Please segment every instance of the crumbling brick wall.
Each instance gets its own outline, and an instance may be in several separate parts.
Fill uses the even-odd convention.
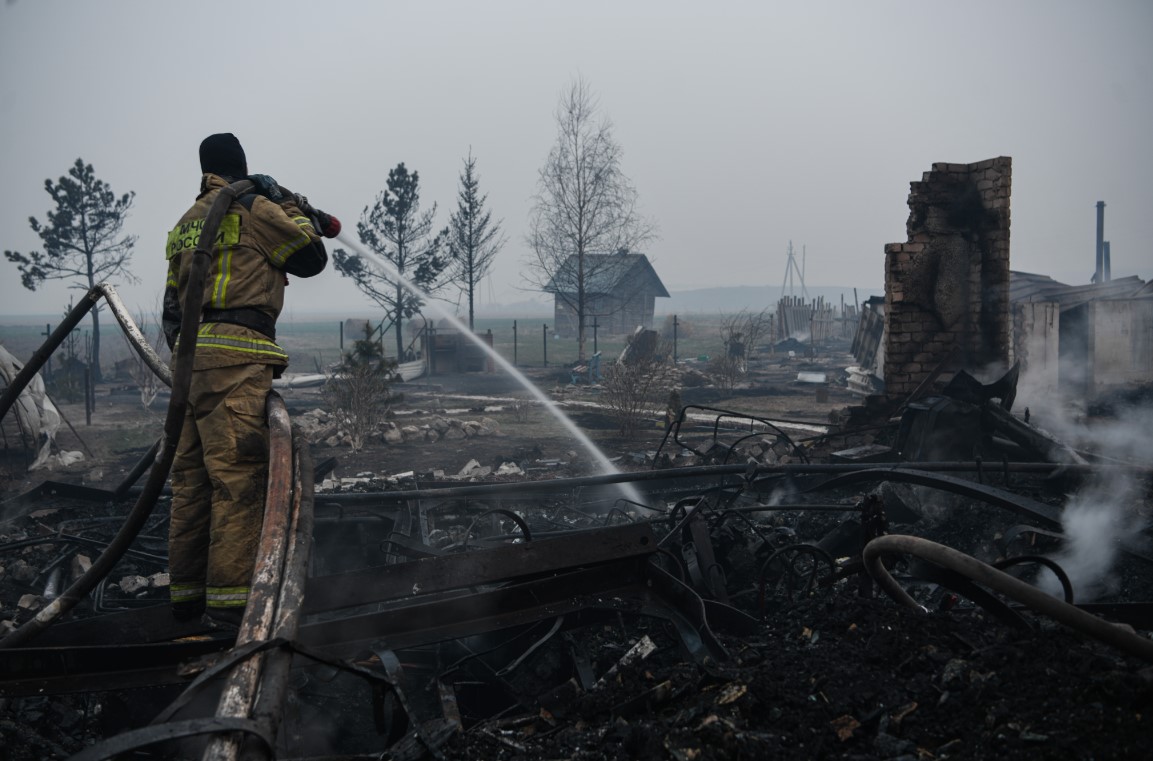
[[[944,382],[958,369],[978,371],[991,365],[1007,365],[1011,336],[1009,284],[1011,157],[1000,157],[971,164],[935,163],[919,182],[912,182],[909,199],[908,242],[886,244],[886,347],[884,375],[888,396],[906,397],[937,371]]]

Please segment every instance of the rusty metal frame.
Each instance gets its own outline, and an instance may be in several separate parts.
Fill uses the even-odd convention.
[[[350,654],[366,644],[393,649],[463,637],[584,610],[632,612],[666,619],[673,624],[686,648],[698,660],[721,660],[726,653],[709,626],[710,615],[739,628],[744,614],[703,601],[693,590],[648,561],[659,552],[656,539],[649,524],[627,524],[527,543],[429,558],[308,581],[300,594],[305,602],[296,609],[330,616],[328,620],[302,625],[295,639],[302,644],[327,653]],[[21,674],[16,683],[0,683],[0,694],[25,694],[27,687],[62,689],[102,682],[105,687],[149,682],[142,674],[118,676],[120,669],[131,672],[136,652],[149,653],[158,670],[148,675],[158,683],[179,681],[174,666],[189,655],[189,647],[176,643],[111,645],[129,633],[161,635],[182,631],[176,624],[151,628],[169,613],[163,607],[123,613],[59,627],[48,639],[62,645],[72,637],[103,640],[105,645],[21,649],[0,654],[10,672]],[[230,646],[230,638],[198,644],[197,654]],[[84,654],[117,654],[105,666]],[[366,605],[374,607],[371,613],[333,616]],[[166,675],[159,671],[167,661],[174,669]]]
[[[807,453],[793,441],[791,437],[770,419],[738,411],[697,405],[686,405],[681,408],[676,419],[668,428],[657,450],[654,459],[654,470],[661,452],[670,436],[677,445],[700,456],[706,455],[681,439],[681,430],[685,423],[689,421],[689,410],[697,410],[707,413],[714,413],[712,428],[712,441],[723,445],[728,449],[722,464],[727,463],[729,457],[738,444],[751,437],[771,433],[775,433],[786,441],[794,453],[805,463],[809,462]],[[750,433],[739,437],[731,443],[721,442],[719,435],[723,419],[732,419],[736,421],[747,421]],[[756,424],[763,426],[765,430],[753,430]]]
[[[864,482],[885,480],[930,487],[973,498],[1043,523],[1046,527],[1057,528],[1061,526],[1059,509],[1037,501],[1015,495],[1003,490],[966,480],[915,468],[894,468],[872,467],[843,473],[816,486],[811,490],[816,491],[854,485]]]
[[[495,631],[579,611],[595,610],[631,612],[670,620],[689,653],[700,662],[725,660],[726,652],[708,624],[705,604],[696,593],[667,573],[639,558],[600,564],[591,567],[508,584],[469,594],[432,595],[433,599],[382,606],[380,611],[319,622],[301,628],[300,641],[307,646],[350,655],[369,646],[399,649]]]
[[[263,523],[249,597],[236,639],[237,647],[272,639],[274,626],[289,639],[295,636],[299,615],[299,599],[287,610],[279,610],[282,588],[288,580],[286,572],[294,570],[300,575],[303,567],[284,565],[289,553],[308,555],[307,538],[303,548],[298,548],[301,499],[293,499],[294,474],[290,420],[283,401],[276,392],[269,392],[266,404],[269,432],[269,466]],[[252,718],[258,691],[262,692],[265,716],[269,715],[269,704],[278,706],[271,714],[278,717],[285,693],[284,673],[292,657],[283,653],[273,660],[267,652],[257,652],[236,665],[230,672],[217,704],[216,718]],[[204,761],[231,761],[238,756],[244,736],[236,733],[214,735],[203,757]],[[267,695],[267,685],[264,681],[266,664],[275,666],[274,681],[278,687],[277,694]],[[297,586],[303,580],[295,579]]]
[[[641,523],[569,533],[555,538],[473,552],[437,556],[309,581],[305,612],[326,613],[372,604],[374,611],[315,623],[301,629],[301,643],[313,647],[351,653],[367,645],[395,649],[464,637],[588,609],[631,611],[672,621],[688,651],[700,660],[724,658],[724,650],[709,627],[704,602],[689,588],[648,561],[660,550],[650,525]],[[475,591],[475,586],[500,585]]]
[[[602,563],[639,557],[646,558],[656,550],[657,541],[651,527],[645,524],[630,524],[625,526],[573,532],[554,538],[478,551],[435,556],[348,573],[309,579],[304,598],[305,614],[321,613],[384,601],[403,599],[495,583],[533,575],[547,574]]]

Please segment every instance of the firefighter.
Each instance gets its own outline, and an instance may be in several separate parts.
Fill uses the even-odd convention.
[[[169,540],[172,612],[178,620],[187,620],[206,614],[211,624],[238,625],[248,598],[262,522],[268,466],[268,429],[264,404],[273,380],[289,362],[286,352],[275,342],[275,329],[289,275],[312,277],[324,270],[328,259],[320,233],[335,221],[311,209],[302,197],[286,193],[267,175],[249,175],[244,150],[234,134],[209,135],[200,145],[201,183],[198,198],[167,236],[168,271],[162,320],[170,349],[179,341],[197,341],[185,420],[172,469],[172,502]],[[240,179],[252,179],[257,191],[240,196],[231,204],[219,228],[206,277],[198,335],[190,337],[178,335],[191,264],[205,217],[221,189]],[[315,221],[304,214],[306,209],[316,215]]]

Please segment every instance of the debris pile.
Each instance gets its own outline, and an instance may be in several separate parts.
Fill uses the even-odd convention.
[[[17,434],[23,442],[37,452],[35,459],[28,467],[29,471],[58,466],[63,467],[85,459],[82,452],[63,450],[57,446],[56,436],[64,420],[56,406],[48,395],[43,379],[38,374],[32,380],[27,389],[16,401],[14,418],[17,424]],[[6,388],[25,366],[0,344],[0,389]],[[7,446],[7,433],[4,439]]]
[[[441,441],[473,441],[484,454],[452,473],[435,468],[337,478],[333,459],[314,469],[310,449],[364,440],[320,409],[299,416],[294,436],[282,397],[269,397],[270,463],[264,525],[248,606],[235,631],[205,619],[177,620],[165,601],[167,509],[160,495],[172,451],[157,444],[113,491],[49,482],[0,506],[0,744],[9,759],[221,757],[225,745],[243,758],[648,759],[792,758],[901,759],[1080,757],[1139,758],[1153,733],[1153,555],[1149,551],[1153,482],[1148,455],[1075,449],[1012,414],[1016,371],[987,386],[960,369],[1008,359],[1008,158],[970,165],[938,165],[913,187],[908,242],[887,247],[886,399],[834,420],[838,428],[699,405],[770,392],[745,386],[755,339],[735,331],[708,375],[680,374],[685,407],[670,392],[660,447],[627,458],[651,470],[533,479],[544,457],[494,452],[500,427],[479,409],[391,419],[371,435],[423,457]],[[788,368],[790,391],[823,403],[842,378],[813,361]],[[816,350],[816,337],[775,347],[783,364]],[[657,350],[654,333],[632,344],[626,368]],[[564,383],[599,378],[599,360],[570,371]],[[125,505],[146,469],[151,473],[130,513]],[[0,396],[0,419],[21,390]]]
[[[435,443],[441,440],[455,441],[501,435],[499,422],[487,416],[477,420],[431,415],[426,422],[399,425],[394,421],[385,421],[374,433],[374,440],[381,444],[394,445],[417,443]],[[352,437],[335,415],[322,409],[316,408],[293,418],[295,423],[300,427],[312,445],[327,447],[349,446]]]
[[[917,468],[734,464],[635,474],[648,506],[629,504],[609,477],[469,484],[488,467],[472,460],[456,474],[461,486],[381,492],[347,489],[317,495],[312,573],[307,580],[290,694],[277,758],[378,756],[517,759],[551,758],[690,759],[793,756],[852,758],[1032,758],[1076,746],[1084,757],[1121,758],[1134,753],[1153,726],[1153,667],[1140,658],[1060,627],[912,560],[894,556],[890,568],[928,613],[902,608],[879,594],[859,559],[870,538],[890,532],[915,533],[955,547],[986,563],[1014,562],[1033,569],[1063,543],[1054,507],[1021,494],[1040,495],[1055,469],[1038,463],[1012,474],[1011,490],[933,473],[931,462]],[[40,648],[0,651],[6,721],[0,723],[4,741],[31,749],[22,758],[64,757],[100,738],[145,725],[204,668],[194,660],[231,642],[173,624],[163,603],[163,576],[151,564],[156,523],[146,530],[139,553],[120,563],[102,594],[81,607],[77,620],[44,633],[42,647],[68,647],[77,657],[61,672]],[[103,543],[116,527],[92,506],[26,514],[8,522],[1,598],[17,623],[29,614],[8,601],[39,592],[54,568],[68,567],[81,553],[56,541]],[[1115,588],[1087,608],[1146,632],[1153,626],[1146,599],[1153,563],[1133,553],[1115,558]],[[105,640],[114,631],[118,649],[98,665],[85,642]],[[161,744],[141,758],[197,757],[195,751]],[[170,670],[139,671],[144,652],[171,662]],[[136,687],[151,683],[147,705]]]
[[[33,510],[21,519],[0,522],[0,634],[7,633],[51,602],[91,567],[92,561],[108,544],[124,517],[116,511],[109,515],[101,506],[79,505],[70,500],[57,500],[68,504],[66,509],[50,507]],[[168,602],[166,515],[156,516],[138,539],[137,543],[112,574],[97,586],[90,600],[89,613],[101,613],[133,607],[152,606]],[[3,504],[9,510],[19,510],[22,500],[18,499]]]
[[[978,613],[922,615],[879,601],[841,592],[819,600],[802,600],[765,619],[757,636],[725,641],[733,656],[728,662],[701,668],[678,657],[672,643],[661,637],[655,655],[618,670],[597,689],[591,687],[557,710],[516,713],[480,722],[440,749],[448,759],[697,759],[770,758],[925,759],[1074,757],[1108,759],[1138,758],[1152,723],[1148,714],[1153,692],[1153,668],[1140,665],[1060,630],[1022,631],[997,628]],[[601,672],[633,641],[606,626],[588,643],[602,655]]]
[[[202,621],[176,621],[165,602],[166,504],[161,500],[125,555],[66,617],[17,646],[0,647],[0,738],[12,759],[66,757],[192,758],[238,728],[252,736],[245,753],[280,758],[706,759],[744,757],[919,758],[1078,756],[1116,759],[1136,755],[1153,727],[1153,611],[1148,600],[1153,560],[1141,540],[1150,521],[1153,475],[1140,460],[1072,450],[1012,415],[1013,378],[986,386],[959,372],[941,395],[908,400],[867,433],[689,404],[670,416],[661,447],[628,458],[657,469],[561,478],[539,451],[495,450],[499,427],[447,414],[390,420],[386,431],[398,444],[474,440],[483,454],[456,468],[336,477],[334,459],[313,469],[303,435],[290,447],[285,414],[266,511],[272,518],[261,543],[284,532],[277,580],[254,588],[248,611],[268,602],[269,617],[247,616],[235,633]],[[0,614],[18,635],[114,540],[135,475],[112,491],[50,483],[0,506]],[[310,412],[297,420],[315,443],[342,442],[339,424]],[[226,707],[221,688],[255,671],[252,706]],[[831,450],[853,436],[872,437],[869,453]],[[1098,485],[1125,481],[1112,495]]]

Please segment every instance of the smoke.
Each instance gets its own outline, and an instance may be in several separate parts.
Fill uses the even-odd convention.
[[[1077,601],[1087,601],[1115,592],[1120,580],[1114,575],[1118,554],[1126,548],[1147,550],[1149,542],[1141,533],[1150,525],[1150,506],[1146,484],[1129,470],[1104,463],[1078,492],[1070,496],[1062,515],[1063,532],[1066,537],[1065,546],[1052,557],[1070,576]],[[1116,419],[1087,421],[1057,414],[1050,418],[1050,430],[1075,448],[1114,462],[1143,466],[1153,461],[1153,409],[1146,407],[1130,407],[1120,411]],[[1062,594],[1056,576],[1045,570],[1038,578],[1037,586],[1052,594]]]
[[[1043,427],[1075,449],[1092,454],[1104,460],[1124,463],[1146,468],[1153,460],[1153,406],[1132,406],[1118,407],[1115,418],[1102,418],[1090,419],[1068,406],[1055,404],[1032,410],[1032,423]]]
[[[1141,503],[1141,494],[1134,479],[1115,474],[1097,476],[1067,502],[1062,515],[1062,526],[1066,541],[1061,550],[1051,557],[1069,575],[1077,602],[1089,601],[1115,592],[1119,584],[1114,572],[1118,555],[1124,547],[1137,545],[1132,539],[1149,523],[1137,508]],[[1045,568],[1037,578],[1037,586],[1050,594],[1062,596],[1062,588],[1056,576]]]
[[[1117,591],[1121,581],[1117,573],[1118,556],[1125,548],[1147,550],[1150,542],[1141,532],[1153,523],[1153,510],[1147,481],[1128,466],[1147,468],[1153,460],[1153,405],[1132,404],[1116,407],[1114,418],[1089,418],[1084,394],[1061,395],[1056,376],[1031,373],[1026,367],[1017,384],[1013,413],[1097,465],[1095,472],[1086,479],[1076,493],[1068,495],[1061,517],[1065,543],[1051,558],[1070,576],[1076,601],[1089,601]],[[1038,573],[1036,586],[1053,595],[1064,595],[1057,576],[1044,567]],[[986,384],[995,382],[1006,370],[994,363],[971,374]],[[1083,377],[1062,366],[1061,383],[1077,389]]]
[[[1018,385],[1017,410],[1019,415],[1027,406],[1031,412],[1031,422],[1075,449],[1103,463],[1077,493],[1070,495],[1062,514],[1062,529],[1067,541],[1052,558],[1069,574],[1077,601],[1092,600],[1115,592],[1121,582],[1116,573],[1118,556],[1124,548],[1144,549],[1143,544],[1149,544],[1140,534],[1150,523],[1150,508],[1146,485],[1130,471],[1120,468],[1116,464],[1146,467],[1153,461],[1153,407],[1131,406],[1117,410],[1116,418],[1090,419],[1085,414],[1084,399],[1060,396],[1053,379],[1032,378],[1026,371]],[[1059,579],[1047,569],[1038,573],[1037,586],[1050,594],[1062,595]],[[1062,365],[1062,382],[1079,388],[1075,368]]]

